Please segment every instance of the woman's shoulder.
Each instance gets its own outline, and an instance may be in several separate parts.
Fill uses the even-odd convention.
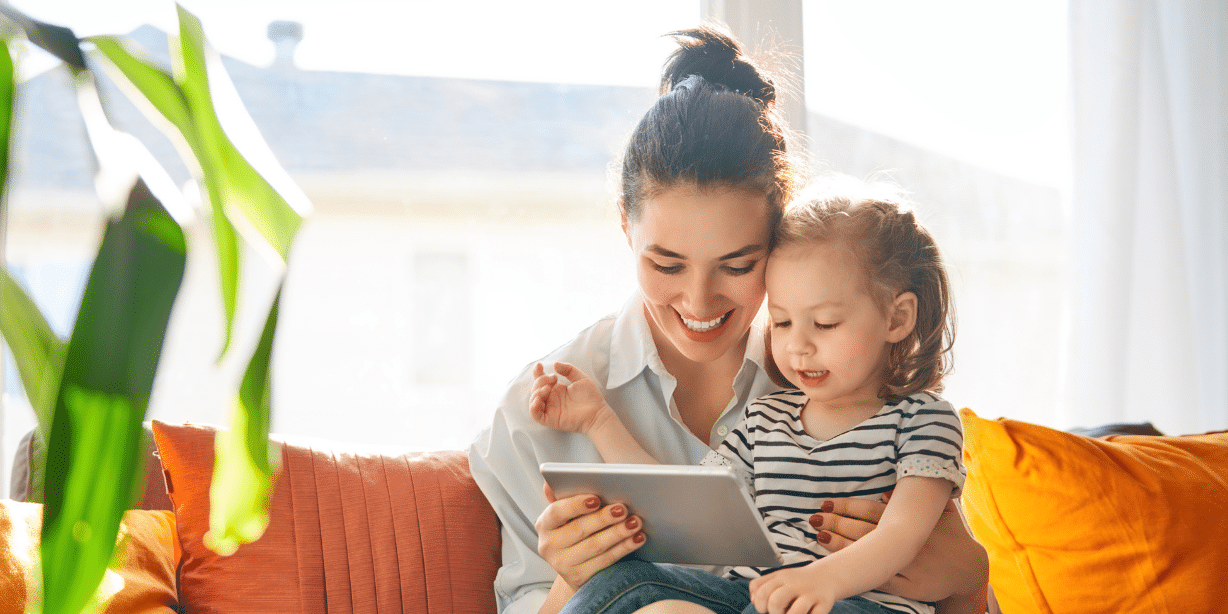
[[[567,362],[579,368],[591,377],[604,379],[606,368],[608,362],[618,314],[614,313],[603,317],[577,333],[573,337],[538,359],[530,362],[522,369],[521,377],[530,376],[533,366],[540,362],[548,368],[555,362]]]

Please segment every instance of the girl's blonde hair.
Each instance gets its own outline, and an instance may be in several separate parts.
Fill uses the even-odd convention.
[[[949,284],[942,257],[930,233],[917,221],[908,201],[896,186],[883,182],[862,182],[841,174],[820,179],[787,207],[776,232],[776,247],[843,241],[850,247],[863,272],[869,294],[883,311],[903,292],[913,292],[917,298],[917,318],[912,334],[891,346],[888,354],[885,383],[878,393],[881,398],[894,402],[920,391],[941,391],[943,378],[952,367],[951,350],[955,333],[954,311]],[[793,388],[777,367],[771,352],[771,326],[765,332],[768,374],[778,385]]]

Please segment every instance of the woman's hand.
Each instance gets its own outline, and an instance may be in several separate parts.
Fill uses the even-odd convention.
[[[935,528],[914,560],[884,585],[881,590],[908,598],[924,601],[941,601],[955,595],[975,596],[984,593],[988,580],[988,559],[984,548],[972,537],[964,523],[953,500],[948,502]],[[846,498],[824,502],[820,512],[811,516],[810,523],[819,532],[818,540],[830,550],[837,551],[869,533],[876,525],[886,507],[885,503],[870,500]],[[891,497],[889,493],[883,496],[885,501]]]
[[[628,516],[626,507],[620,504],[602,506],[599,498],[593,495],[578,495],[557,501],[547,484],[545,494],[550,504],[539,517],[535,525],[539,538],[538,551],[573,591],[597,573],[642,546],[646,538],[640,530],[643,522],[636,516]]]
[[[529,406],[532,417],[541,424],[556,430],[586,434],[603,416],[601,415],[609,408],[595,382],[579,369],[568,363],[555,362],[554,373],[547,376],[541,363],[536,364],[533,371],[534,380],[530,395]]]

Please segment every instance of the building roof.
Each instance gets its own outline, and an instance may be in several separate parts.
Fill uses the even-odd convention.
[[[247,110],[280,163],[294,176],[360,171],[393,172],[560,172],[602,176],[623,139],[655,97],[652,89],[615,86],[535,83],[301,70],[280,61],[264,68],[226,57],[221,60]],[[94,166],[67,70],[62,66],[28,80],[19,87],[14,182],[27,186],[92,187]],[[99,86],[115,126],[142,139],[178,181],[189,178],[170,141],[159,133],[107,78],[102,78]],[[168,65],[166,34],[151,26],[142,26],[128,35],[163,65]]]

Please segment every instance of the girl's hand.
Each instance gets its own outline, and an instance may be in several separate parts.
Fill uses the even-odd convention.
[[[556,362],[554,366],[555,374],[546,375],[540,362],[533,369],[534,379],[529,405],[531,414],[539,423],[556,430],[580,433],[587,433],[599,419],[608,407],[596,383],[580,370],[568,363]]]
[[[940,601],[955,595],[976,595],[984,592],[988,579],[988,559],[984,548],[972,537],[964,523],[954,500],[948,502],[935,528],[914,560],[879,589],[886,592],[921,601]],[[876,525],[886,507],[886,503],[869,500],[848,498],[831,500],[822,504],[822,511],[811,516],[810,523],[819,532],[818,540],[830,550],[838,551],[869,533]],[[884,497],[884,501],[891,497],[888,492]]]
[[[825,589],[826,585],[817,575],[811,567],[807,566],[784,569],[753,579],[749,586],[752,603],[759,612],[769,614],[828,614],[835,603],[835,596]]]
[[[550,504],[539,517],[535,525],[539,538],[538,551],[573,591],[577,589],[594,575],[642,546],[646,540],[641,530],[642,522],[636,515],[628,516],[626,507],[620,504],[603,506],[595,495],[578,495],[557,501],[549,486],[545,484],[545,495]]]

